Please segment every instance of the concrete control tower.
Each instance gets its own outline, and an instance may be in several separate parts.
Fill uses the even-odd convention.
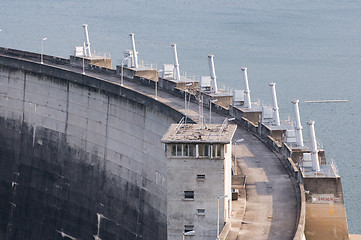
[[[230,218],[231,208],[231,167],[232,139],[237,127],[236,125],[229,125],[227,121],[223,124],[211,124],[207,125],[197,124],[172,124],[162,139],[162,142],[166,144],[167,164],[167,235],[169,240],[178,239],[216,239],[221,231],[225,222]]]

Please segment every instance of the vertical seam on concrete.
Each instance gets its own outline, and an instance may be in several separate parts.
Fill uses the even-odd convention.
[[[69,107],[69,98],[70,92],[69,94],[70,90],[70,83],[71,82],[67,81],[67,95],[66,110],[65,126],[64,133],[65,143],[67,143],[67,135],[68,123]]]
[[[85,148],[84,150],[86,154],[87,152],[87,145],[88,145],[87,141],[88,135],[88,126],[89,116],[88,111],[89,113],[90,99],[90,94],[89,90],[90,88],[88,87],[86,92],[87,96],[87,104],[86,108],[87,108],[86,110],[87,114],[85,118],[86,122],[86,124],[85,129],[86,133],[84,137],[85,144]],[[91,151],[89,151],[89,155],[91,159]]]
[[[25,100],[26,84],[26,71],[24,71],[24,77],[23,92],[23,101],[22,112],[22,116],[21,127],[23,124],[25,116],[25,111],[24,113],[25,107]]]
[[[108,137],[108,124],[109,114],[110,98],[108,93],[107,98],[107,109],[106,122],[105,137],[105,141],[104,158],[103,167],[103,171],[105,171],[105,169],[107,158],[107,153]]]
[[[8,78],[8,84],[10,84],[10,77],[11,69],[9,67]]]

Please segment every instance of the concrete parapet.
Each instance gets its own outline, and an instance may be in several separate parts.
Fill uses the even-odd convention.
[[[259,129],[261,137],[265,138],[268,136],[272,137],[272,139],[278,143],[276,144],[280,144],[282,143],[284,139],[283,139],[286,132],[286,129],[271,129],[273,128],[265,124],[261,123],[259,123]]]
[[[40,62],[41,55],[42,54],[25,51],[15,49],[5,48],[0,47],[0,54],[5,54],[11,56],[25,58],[31,59],[31,60]],[[49,62],[57,64],[65,65],[69,65],[71,60],[63,58],[54,56],[52,56],[43,54],[43,58],[44,62]]]
[[[84,61],[84,65],[85,69],[91,69],[100,72],[105,73],[105,69],[112,70],[112,60],[111,58],[95,57],[84,57],[86,58],[74,56],[70,56],[70,65],[78,67],[78,68],[82,68],[83,66],[83,59]],[[103,69],[103,71],[99,71],[99,69]],[[115,76],[115,72],[114,70],[114,74]]]
[[[230,107],[232,103],[233,96],[229,94],[225,93],[220,93],[222,92],[217,93],[213,93],[201,92],[201,93],[203,96],[203,100],[206,105],[209,105],[209,102],[212,100],[216,99],[218,100],[217,105],[221,106],[225,109],[229,110]]]
[[[159,78],[159,87],[163,89],[164,91],[168,92],[173,93],[176,87],[177,87],[177,83],[175,81],[167,80],[169,79]]]
[[[154,85],[154,82],[158,82],[159,80],[159,74],[157,70],[156,69],[144,68],[135,69],[133,68],[129,68],[123,67],[124,74],[123,76],[131,81],[137,82],[138,84],[150,86],[148,85]],[[116,75],[120,77],[121,73],[121,66],[117,65],[116,68]],[[150,83],[153,82],[153,84]]]
[[[256,125],[258,125],[260,115],[262,114],[262,111],[250,111],[247,109],[243,109],[236,106],[231,106],[230,109],[231,115],[237,119],[244,118]]]
[[[293,240],[306,240],[304,232],[305,228],[306,207],[306,202],[304,188],[303,184],[297,184],[296,191],[297,189],[297,195],[296,193],[297,198],[299,214],[298,215],[298,223],[295,234]]]
[[[219,236],[219,239],[222,240],[226,240],[230,231],[232,226],[231,221],[232,220],[228,220],[222,230]]]
[[[249,131],[250,131],[255,134],[259,133],[258,132],[258,125],[256,125],[247,119],[243,117],[241,118],[234,117],[236,118],[236,122],[238,123],[242,126]]]

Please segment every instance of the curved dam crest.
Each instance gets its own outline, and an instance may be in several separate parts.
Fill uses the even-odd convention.
[[[2,57],[0,63],[0,208],[0,239],[63,239],[62,234],[66,234],[77,239],[91,239],[99,233],[101,239],[166,239],[166,160],[163,147],[160,140],[170,124],[180,120],[181,114],[173,109],[141,94],[91,77],[25,61]]]

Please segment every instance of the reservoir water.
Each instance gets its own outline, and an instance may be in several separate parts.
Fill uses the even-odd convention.
[[[361,6],[358,1],[348,0],[333,2],[322,0],[269,1],[263,0],[176,0],[172,1],[160,0],[134,0],[82,1],[62,0],[58,1],[44,0],[0,0],[0,46],[37,52],[41,52],[41,39],[45,37],[44,50],[45,54],[68,57],[75,46],[81,46],[84,40],[82,24],[87,22],[92,50],[101,53],[110,53],[114,64],[119,64],[123,54],[123,49],[130,49],[128,33],[134,32],[139,57],[146,62],[155,64],[159,67],[165,63],[173,63],[171,43],[176,42],[181,72],[194,75],[208,75],[207,54],[214,54],[217,78],[220,87],[232,89],[243,89],[240,67],[247,65],[252,101],[260,100],[262,103],[271,104],[271,93],[267,82],[277,82],[277,92],[281,119],[293,118],[292,98],[300,99],[300,109],[305,138],[308,138],[306,120],[315,120],[316,135],[323,143],[328,161],[335,160],[342,178],[344,195],[350,233],[361,233],[361,176],[360,146],[361,126],[361,67],[361,32],[360,28],[361,18],[360,12]],[[304,103],[305,100],[321,100],[323,99],[348,99],[348,103],[328,103],[320,104]]]

